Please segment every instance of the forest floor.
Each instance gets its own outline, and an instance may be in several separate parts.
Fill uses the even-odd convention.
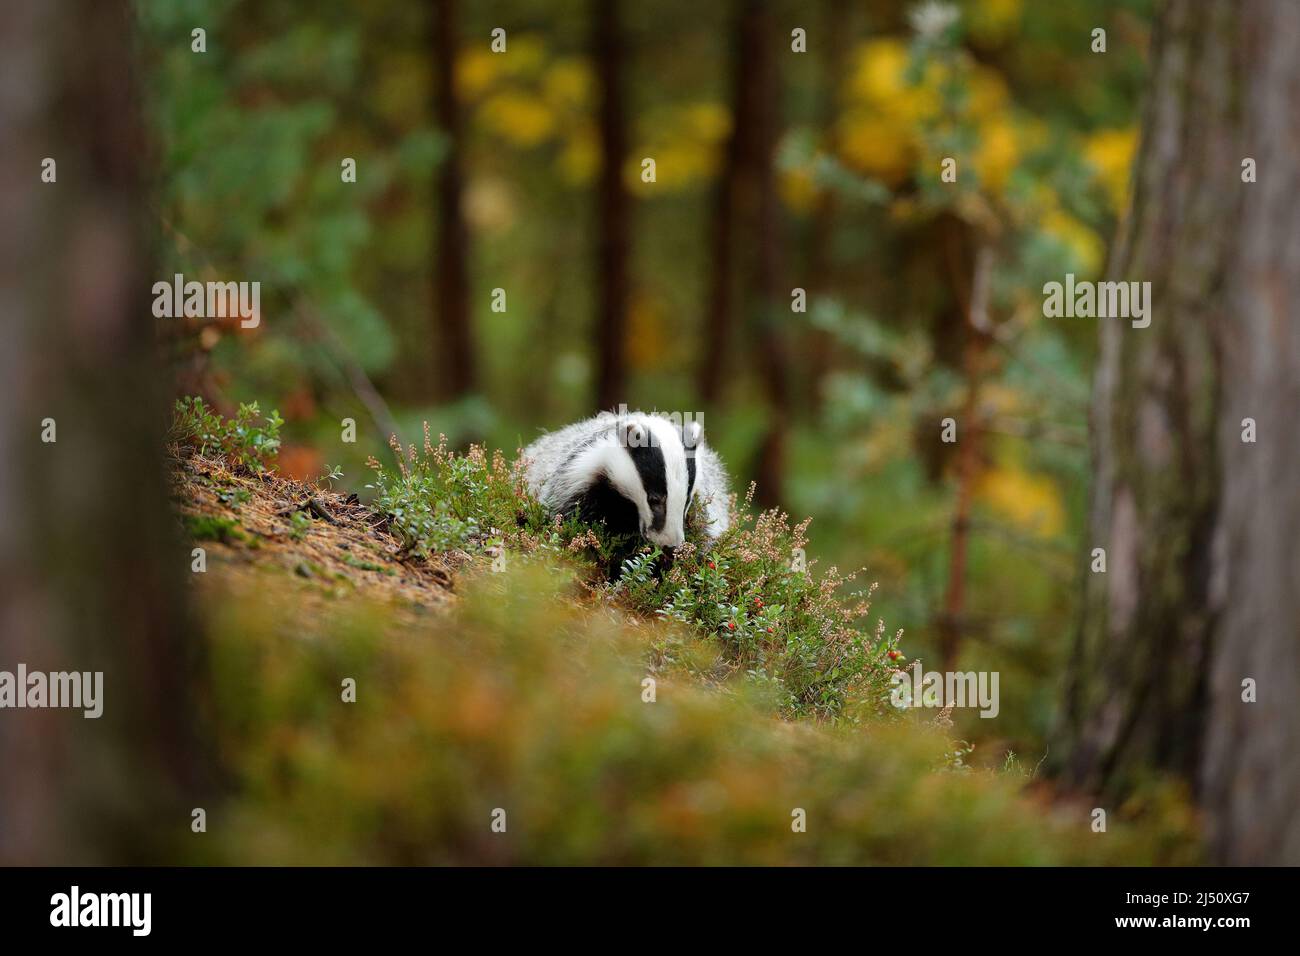
[[[775,563],[763,564],[768,607],[748,592],[765,539],[779,557],[790,543],[769,518],[691,563],[668,592],[649,562],[631,569],[621,587],[599,582],[574,548],[592,532],[568,539],[516,511],[508,475],[481,455],[458,458],[433,449],[435,467],[458,479],[442,488],[475,488],[466,508],[499,500],[500,510],[459,548],[414,550],[396,525],[431,479],[409,455],[394,511],[363,505],[355,495],[279,477],[272,470],[172,447],[172,503],[191,549],[192,577],[205,635],[210,719],[230,784],[219,831],[193,862],[262,864],[427,863],[620,864],[1096,864],[1195,861],[1194,823],[1176,796],[1114,809],[1108,833],[1092,832],[1089,802],[1059,794],[1025,769],[979,770],[964,765],[962,748],[930,714],[874,716],[870,708],[822,719],[815,708],[830,688],[857,695],[875,685],[813,683],[796,692],[799,667],[845,666],[841,644],[816,648],[826,657],[753,657],[756,639],[784,649],[802,643],[771,635],[808,618],[814,631],[831,625],[834,610],[802,576],[778,597]],[[667,617],[651,609],[694,588],[707,596],[690,615]],[[507,574],[490,568],[502,537],[511,548]],[[887,643],[865,647],[878,661]]]
[[[345,494],[265,472],[259,474],[231,468],[224,460],[196,455],[172,458],[171,479],[174,505],[188,540],[205,551],[207,572],[238,588],[242,582],[263,581],[267,570],[279,570],[300,600],[311,602],[362,599],[389,604],[404,618],[444,609],[454,599],[456,571],[471,559],[465,552],[454,551],[413,559],[402,555],[400,543],[388,530],[387,521],[360,502],[355,494]]]

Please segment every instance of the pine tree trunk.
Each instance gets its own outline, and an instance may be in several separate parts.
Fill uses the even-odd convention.
[[[433,338],[440,352],[436,366],[441,385],[439,392],[442,398],[455,399],[473,392],[477,386],[474,340],[469,301],[468,250],[469,239],[462,207],[463,177],[462,173],[463,121],[456,94],[455,65],[457,46],[457,12],[455,0],[434,0],[431,42],[434,54],[434,88],[437,122],[447,141],[447,151],[438,172],[437,182],[436,257],[433,311],[438,323],[438,335]]]
[[[602,162],[598,191],[598,248],[596,257],[598,298],[596,319],[597,371],[596,397],[598,408],[612,410],[630,397],[626,394],[626,348],[628,291],[629,199],[623,179],[627,148],[621,73],[624,55],[619,19],[619,4],[613,0],[596,0],[593,7],[593,53],[602,92],[599,115]]]
[[[5,327],[0,376],[7,390],[0,417],[0,670],[103,672],[102,717],[90,720],[74,709],[6,710],[0,720],[0,864],[157,860],[161,845],[189,835],[187,787],[196,779],[202,758],[193,746],[196,640],[181,597],[190,557],[175,543],[162,467],[165,379],[154,361],[150,266],[142,179],[149,162],[137,115],[138,96],[132,69],[131,5],[126,1],[17,0],[0,5],[0,62],[6,63],[7,90],[0,102],[0,287]],[[56,160],[57,181],[41,182],[43,158]],[[42,442],[44,419],[54,419],[54,443]]]
[[[758,347],[758,366],[766,402],[767,427],[760,444],[755,471],[757,486],[756,500],[768,507],[778,506],[783,499],[786,434],[788,430],[789,404],[788,346],[782,331],[790,314],[789,290],[782,288],[783,265],[781,204],[777,193],[775,152],[781,123],[781,100],[777,63],[773,50],[778,38],[772,27],[771,5],[765,0],[754,0],[745,16],[749,25],[743,29],[752,45],[753,74],[751,82],[759,102],[753,140],[754,155],[750,164],[754,174],[754,233],[756,244],[752,285],[758,300],[750,309],[753,333]]]
[[[1120,793],[1147,767],[1172,772],[1193,781],[1207,814],[1215,859],[1236,863],[1300,863],[1300,563],[1294,556],[1300,534],[1300,446],[1294,426],[1300,398],[1300,163],[1300,6],[1288,0],[1171,0],[1162,10],[1154,36],[1152,80],[1130,214],[1110,278],[1151,282],[1151,325],[1136,329],[1123,319],[1102,319],[1102,350],[1093,415],[1095,474],[1087,550],[1106,548],[1106,573],[1085,572],[1083,617],[1071,665],[1063,738],[1069,782],[1113,795]],[[1258,703],[1242,702],[1242,680],[1258,683]],[[1257,422],[1258,442],[1242,443],[1244,418]],[[1257,162],[1258,182],[1242,182],[1244,158]]]
[[[737,264],[740,258],[737,225],[747,203],[752,201],[753,160],[755,131],[763,105],[760,92],[753,81],[755,62],[763,38],[755,33],[754,0],[736,0],[732,10],[731,126],[715,186],[710,229],[710,271],[706,312],[703,319],[704,339],[697,371],[697,392],[707,408],[715,405],[724,397],[726,376],[735,368],[728,360],[732,348]]]

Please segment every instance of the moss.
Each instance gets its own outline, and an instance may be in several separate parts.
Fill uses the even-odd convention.
[[[246,541],[248,538],[235,519],[218,515],[186,515],[184,519],[185,529],[190,538],[194,540],[214,540],[229,544]]]

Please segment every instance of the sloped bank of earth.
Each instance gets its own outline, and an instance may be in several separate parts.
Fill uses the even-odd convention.
[[[220,459],[195,455],[173,459],[171,471],[174,506],[191,547],[203,549],[204,572],[193,577],[198,586],[276,588],[278,598],[313,602],[358,598],[391,604],[395,610],[408,616],[445,608],[453,596],[456,571],[470,559],[465,553],[453,552],[413,560],[403,555],[399,541],[387,531],[387,520],[358,502],[357,496],[230,466]]]
[[[489,562],[458,551],[411,557],[382,517],[349,495],[228,466],[224,461],[193,455],[173,462],[174,505],[193,546],[205,549],[206,572],[193,575],[211,643],[212,727],[232,788],[206,841],[183,850],[193,862],[247,863],[520,864],[1018,864],[1187,862],[1196,856],[1183,803],[1113,810],[1107,834],[1091,832],[1090,804],[1063,801],[1019,776],[949,768],[950,742],[930,725],[907,721],[852,728],[781,718],[743,682],[712,681],[722,656],[715,638],[686,626],[629,615],[607,601],[579,599],[590,591],[549,552],[512,559],[507,573],[481,573]]]

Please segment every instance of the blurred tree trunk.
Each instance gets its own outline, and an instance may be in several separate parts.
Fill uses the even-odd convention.
[[[613,409],[621,402],[626,402],[626,346],[628,290],[629,198],[623,179],[627,150],[627,139],[621,71],[625,54],[619,21],[619,3],[615,0],[594,0],[592,10],[593,23],[592,50],[601,91],[599,120],[602,160],[598,192],[598,249],[596,258],[598,297],[596,318],[597,360],[598,365],[596,395],[598,409]]]
[[[734,249],[734,220],[743,159],[747,152],[743,140],[752,130],[752,110],[762,106],[756,102],[748,82],[747,47],[741,35],[741,23],[745,15],[746,0],[737,0],[732,59],[731,126],[715,186],[710,233],[710,268],[706,310],[702,324],[704,333],[697,373],[697,392],[703,405],[714,406],[723,395],[732,320]]]
[[[704,321],[704,343],[697,374],[697,390],[705,406],[715,405],[724,394],[732,336],[734,288],[738,261],[750,264],[740,271],[745,277],[747,292],[742,299],[757,352],[757,365],[766,397],[768,424],[757,452],[754,471],[758,485],[756,496],[761,505],[774,505],[781,499],[788,411],[788,361],[779,329],[787,299],[781,287],[781,220],[773,164],[779,121],[779,100],[773,44],[780,41],[772,29],[768,0],[738,0],[735,10],[736,23],[732,91],[732,125],[716,187],[713,213],[708,305]],[[744,224],[751,242],[741,251],[736,247],[737,224]]]
[[[761,440],[754,472],[757,483],[756,500],[769,508],[782,502],[785,453],[789,411],[787,346],[780,331],[790,312],[789,290],[782,288],[781,213],[775,173],[775,151],[780,125],[780,93],[774,47],[779,37],[773,32],[769,0],[748,0],[742,19],[741,34],[745,53],[741,58],[750,65],[749,86],[754,102],[750,109],[754,133],[743,141],[754,151],[742,162],[753,181],[747,193],[756,246],[753,257],[752,288],[755,299],[748,308],[758,353],[758,367],[766,400],[767,426]]]
[[[940,241],[948,267],[956,311],[951,320],[939,322],[941,327],[958,329],[961,346],[961,375],[965,393],[957,420],[958,432],[954,458],[955,488],[950,538],[948,579],[941,611],[936,620],[941,667],[945,672],[956,669],[967,626],[966,583],[971,530],[971,513],[975,490],[983,465],[986,422],[981,417],[981,387],[985,378],[990,328],[988,310],[992,265],[991,247],[975,228],[956,217],[943,217],[938,224]]]
[[[1300,6],[1288,0],[1174,0],[1163,7],[1154,37],[1153,70],[1133,206],[1112,269],[1112,278],[1152,282],[1151,327],[1135,329],[1125,320],[1104,320],[1094,408],[1095,475],[1087,549],[1106,548],[1106,573],[1085,573],[1085,608],[1071,666],[1064,737],[1068,781],[1115,795],[1150,766],[1192,779],[1208,816],[1214,857],[1228,863],[1300,863],[1300,563],[1294,555],[1300,536],[1300,448],[1294,424],[1300,400],[1300,166],[1295,159],[1300,129]],[[1242,161],[1256,161],[1259,182],[1242,182]],[[1242,421],[1257,422],[1258,442],[1242,443]],[[1242,681],[1257,682],[1258,703],[1243,703]]]
[[[468,250],[469,239],[463,213],[462,190],[463,121],[456,94],[455,72],[457,48],[457,9],[455,0],[433,0],[431,47],[433,51],[436,118],[439,127],[447,142],[447,150],[439,169],[437,181],[436,264],[433,308],[440,329],[434,340],[440,352],[437,369],[441,383],[440,396],[453,400],[473,392],[477,386],[474,341],[469,303]]]
[[[837,125],[840,111],[840,89],[844,80],[850,42],[855,33],[855,9],[845,0],[829,0],[823,11],[822,28],[828,46],[823,61],[823,89],[819,107],[819,123],[823,148],[831,155],[838,155]],[[817,298],[834,289],[834,241],[839,211],[838,193],[832,189],[823,189],[817,197],[812,220],[808,259],[808,290],[810,310]],[[808,325],[805,334],[807,338],[806,381],[801,391],[809,414],[817,411],[822,405],[822,385],[831,367],[835,340],[829,332]]]
[[[0,297],[5,303],[5,347],[0,350],[0,378],[6,386],[0,424],[0,666],[12,673],[21,661],[32,671],[103,671],[102,718],[86,719],[78,709],[5,710],[0,725],[0,864],[156,860],[165,845],[190,836],[187,791],[202,760],[194,745],[196,634],[184,610],[183,581],[190,559],[173,541],[162,466],[165,387],[153,357],[152,285],[140,169],[146,166],[131,59],[130,4],[126,1],[15,0],[0,6],[0,58],[7,70],[6,95],[0,99]],[[42,158],[57,160],[57,182],[41,182]],[[55,443],[42,442],[43,419],[54,419]]]
[[[738,0],[733,82],[732,127],[717,187],[714,211],[709,307],[705,320],[705,342],[698,373],[698,392],[706,406],[717,402],[723,393],[731,338],[733,268],[743,260],[747,291],[743,299],[766,403],[767,427],[759,445],[754,466],[759,503],[774,506],[781,498],[788,411],[788,361],[780,330],[788,300],[781,284],[781,218],[773,161],[779,125],[779,98],[773,44],[779,41],[772,29],[768,0]],[[744,224],[743,234],[751,238],[739,256],[736,251],[737,224]]]

